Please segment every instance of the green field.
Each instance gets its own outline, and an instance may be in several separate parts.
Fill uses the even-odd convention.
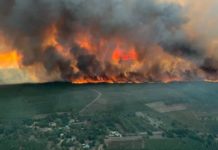
[[[57,112],[63,112],[72,111],[76,113],[81,109],[87,104],[95,98],[96,93],[91,90],[89,86],[73,86],[69,84],[65,83],[50,83],[52,84],[32,85],[22,85],[4,86],[0,86],[0,119],[16,119],[30,117],[40,114],[47,114]]]

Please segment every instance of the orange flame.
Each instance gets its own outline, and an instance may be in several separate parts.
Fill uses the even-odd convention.
[[[56,51],[60,52],[59,53],[67,58],[69,56],[69,52],[70,48],[61,44],[58,40],[58,29],[56,24],[51,24],[47,29],[44,34],[44,40],[42,46],[43,49],[45,49],[49,47],[54,47]]]
[[[115,49],[112,55],[112,57],[113,61],[117,62],[121,60],[123,61],[136,60],[138,59],[138,57],[135,49],[131,49],[126,51],[127,50],[120,49],[116,48],[118,49]]]
[[[55,24],[51,24],[53,25],[49,26],[49,28],[45,31],[44,36],[45,36],[44,41],[42,47],[45,48],[49,46],[55,46],[59,44],[57,41],[58,31],[58,29],[57,29]]]
[[[91,38],[89,34],[85,33],[80,33],[76,36],[75,43],[80,46],[80,48],[86,49],[86,50],[90,51],[94,49],[94,48],[91,42]]]
[[[81,77],[78,79],[72,80],[72,83],[77,84],[84,84],[91,83],[95,84],[100,83],[112,83],[110,84],[115,83],[116,83],[116,80],[108,79],[101,78],[95,79],[93,79],[89,78]]]
[[[68,39],[69,45],[64,44],[59,41],[59,32],[56,24],[53,24],[45,30],[43,42],[40,44],[42,52],[49,47],[54,47],[54,51],[58,52],[63,58],[68,60],[71,65],[70,68],[65,69],[74,75],[74,77],[67,76],[67,79],[73,83],[77,84],[90,83],[139,83],[147,81],[160,81],[167,83],[174,81],[182,81],[186,80],[186,73],[196,73],[198,77],[211,82],[216,80],[207,76],[199,70],[199,67],[184,58],[175,56],[162,49],[160,46],[151,46],[144,51],[140,51],[144,47],[136,48],[135,43],[127,42],[117,37],[100,37],[93,39],[91,32],[78,31],[72,39]],[[25,68],[22,64],[22,56],[19,50],[13,48],[13,44],[8,41],[6,37],[0,33],[0,69],[5,68]],[[98,61],[102,68],[98,73],[92,75],[84,74],[77,65],[78,61],[71,50],[72,45],[76,45],[75,44],[81,48],[86,50],[85,53],[92,54],[96,57],[96,61]],[[57,69],[48,75],[47,71],[41,62],[37,62],[37,64],[33,64],[28,70],[30,75],[35,75],[34,78],[38,77],[43,79],[46,75],[46,82],[50,78],[52,73],[54,79],[62,79],[61,70]],[[112,71],[108,73],[108,69],[106,65],[109,61]],[[37,75],[39,69],[43,75]],[[143,57],[139,57],[139,53],[141,56],[141,52],[144,52]],[[34,69],[38,71],[34,74]],[[148,53],[146,50],[151,48]],[[41,68],[45,69],[43,72]],[[76,77],[78,73],[79,77]]]
[[[20,54],[18,54],[16,50],[14,50],[12,51],[1,52],[0,55],[0,68],[19,68],[20,64],[21,64],[22,58]]]
[[[21,54],[17,52],[17,50],[12,47],[12,44],[0,30],[0,69],[9,68],[19,68],[21,64],[22,60],[22,58]]]

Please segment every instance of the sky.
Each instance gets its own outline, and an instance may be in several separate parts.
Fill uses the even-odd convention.
[[[199,36],[205,40],[210,48],[215,49],[217,49],[218,45],[218,27],[217,29],[218,23],[218,1],[216,0],[161,0],[159,1],[170,2],[175,2],[180,4],[183,8],[184,14],[186,14],[189,19],[189,24],[188,22],[187,28],[188,28],[194,32],[196,32],[196,36]]]

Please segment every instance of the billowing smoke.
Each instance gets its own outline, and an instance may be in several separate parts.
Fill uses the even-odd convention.
[[[207,56],[207,46],[202,43],[200,39],[191,37],[185,28],[190,21],[189,15],[185,14],[183,6],[172,2],[160,2],[157,0],[36,0],[0,0],[0,30],[3,37],[10,41],[11,46],[22,55],[22,67],[36,66],[40,63],[46,71],[46,77],[56,73],[60,73],[60,80],[68,80],[76,83],[89,82],[133,82],[156,81],[191,80],[208,79],[216,79],[216,75],[218,68],[214,59]],[[37,73],[40,74],[40,68]]]

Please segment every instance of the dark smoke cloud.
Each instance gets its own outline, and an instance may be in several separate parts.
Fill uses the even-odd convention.
[[[56,24],[58,28],[58,39],[60,43],[69,45],[73,48],[71,52],[76,62],[81,74],[87,74],[93,77],[104,74],[105,76],[110,75],[110,71],[117,75],[118,69],[107,62],[102,63],[95,55],[87,54],[75,45],[72,41],[77,30],[81,28],[90,30],[93,38],[97,41],[99,37],[109,38],[115,36],[121,38],[126,42],[130,42],[138,46],[145,48],[154,45],[158,45],[164,49],[167,53],[187,58],[191,60],[196,57],[202,57],[202,49],[192,41],[189,40],[182,27],[189,20],[183,15],[181,6],[171,3],[159,3],[154,0],[0,0],[0,18],[1,16],[0,30],[3,30],[8,37],[13,40],[13,44],[21,51],[24,56],[23,65],[31,65],[37,62],[42,62],[49,73],[56,69],[61,70],[63,78],[68,78],[75,75],[71,70],[71,61],[60,55],[54,47],[47,47],[45,50],[42,46],[45,32],[51,24]],[[137,73],[136,78],[142,78]]]
[[[77,66],[81,71],[81,72],[85,74],[94,76],[94,77],[96,76],[100,76],[102,71],[101,66],[101,65],[94,55],[82,55],[78,57],[78,62]]]
[[[9,15],[11,12],[12,8],[15,3],[15,0],[9,0],[7,1],[0,1],[0,17],[4,17]]]
[[[203,65],[201,67],[203,70],[211,74],[217,74],[218,72],[218,60],[217,60],[213,58],[206,58],[204,61]]]

